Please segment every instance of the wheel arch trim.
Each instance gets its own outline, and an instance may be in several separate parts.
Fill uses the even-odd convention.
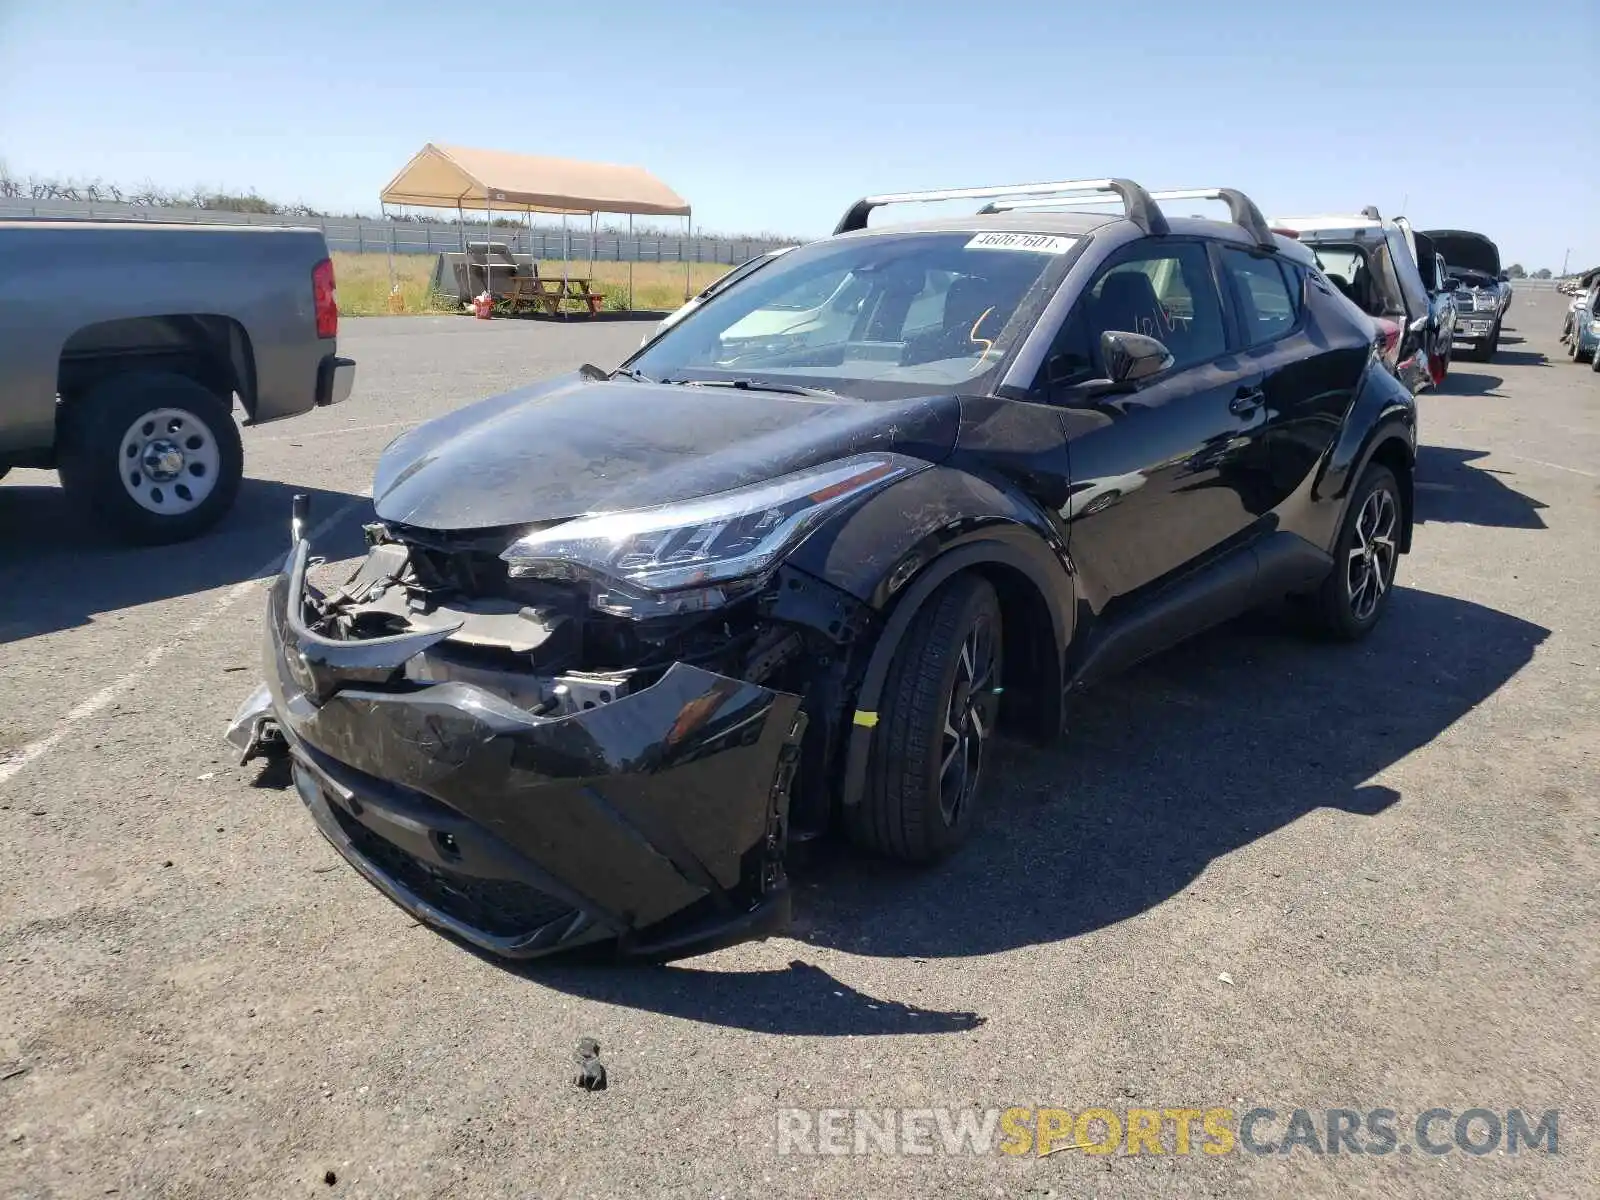
[[[891,663],[914,619],[939,588],[963,571],[1007,571],[1023,577],[1033,589],[1038,603],[1048,615],[1054,646],[1054,671],[1045,670],[1055,684],[1047,688],[1047,712],[1039,724],[1060,727],[1064,656],[1072,635],[1072,613],[1048,602],[1052,586],[1038,557],[1010,542],[986,539],[956,545],[927,564],[901,591],[873,647],[857,689],[849,723],[841,801],[846,809],[861,804],[874,733],[879,723],[878,710]]]

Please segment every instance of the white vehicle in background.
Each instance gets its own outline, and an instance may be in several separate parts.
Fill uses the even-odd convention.
[[[677,323],[711,297],[795,247],[787,246],[777,248],[756,256],[735,267],[709,285],[702,291],[666,317],[642,340],[641,346]]]
[[[1378,324],[1383,340],[1383,359],[1412,392],[1440,385],[1447,373],[1457,326],[1454,306],[1436,303],[1418,262],[1426,262],[1432,275],[1436,248],[1428,236],[1418,234],[1404,217],[1386,220],[1370,205],[1359,213],[1276,218],[1272,223],[1274,231],[1297,239],[1311,250],[1322,273],[1341,293]],[[1461,287],[1439,280],[1440,291]]]

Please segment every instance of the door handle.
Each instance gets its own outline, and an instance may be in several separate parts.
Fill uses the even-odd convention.
[[[1242,416],[1250,413],[1263,405],[1265,401],[1265,395],[1262,389],[1258,387],[1241,387],[1229,404],[1229,409],[1231,413]]]

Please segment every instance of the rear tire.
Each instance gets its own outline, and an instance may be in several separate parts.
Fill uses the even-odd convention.
[[[230,403],[187,376],[153,372],[112,376],[73,401],[63,417],[62,446],[57,470],[64,488],[75,501],[126,540],[142,544],[161,544],[191,539],[217,522],[232,507],[242,476],[243,448]]]
[[[934,594],[917,614],[895,654],[888,672],[863,797],[846,815],[852,841],[885,856],[911,862],[935,861],[965,842],[976,823],[985,745],[991,739],[998,711],[1002,640],[1001,611],[990,583],[975,575],[959,575]]]
[[[1371,464],[1351,495],[1334,553],[1334,567],[1313,598],[1308,613],[1314,632],[1336,641],[1356,641],[1366,636],[1378,623],[1390,599],[1398,566],[1403,514],[1398,486],[1394,475],[1386,466]]]

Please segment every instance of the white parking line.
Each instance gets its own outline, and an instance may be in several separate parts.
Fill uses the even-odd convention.
[[[1508,457],[1530,463],[1581,475],[1591,478],[1600,478],[1600,474],[1593,472],[1560,464],[1509,453]]]
[[[252,442],[272,442],[317,439],[335,435],[369,432],[408,427],[421,423],[421,418],[415,421],[400,421],[360,426],[352,426],[338,427],[306,433],[271,435],[251,439]]]
[[[99,713],[121,694],[131,690],[145,679],[149,670],[177,645],[201,633],[228,609],[262,586],[279,571],[286,550],[265,562],[246,579],[230,587],[204,614],[185,625],[173,641],[153,648],[133,670],[88,697],[69,711],[50,734],[27,744],[0,761],[0,785],[4,784],[33,762],[46,754],[68,736],[75,725]],[[365,498],[348,502],[314,527],[308,536],[312,539],[320,537],[365,502]]]

